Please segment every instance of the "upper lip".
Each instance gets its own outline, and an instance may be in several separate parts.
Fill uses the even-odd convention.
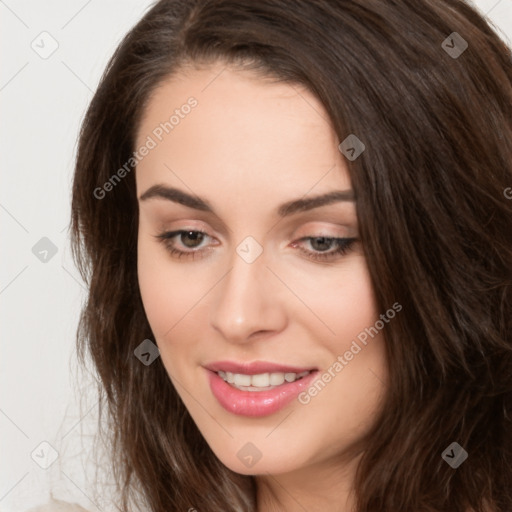
[[[222,371],[240,374],[253,375],[268,373],[301,373],[305,371],[312,371],[317,369],[313,367],[298,367],[263,361],[246,362],[224,361],[217,361],[203,366],[206,367],[205,368],[214,372]]]

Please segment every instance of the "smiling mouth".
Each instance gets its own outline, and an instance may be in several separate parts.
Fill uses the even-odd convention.
[[[290,373],[279,372],[265,373],[251,375],[228,372],[220,370],[216,372],[223,380],[234,388],[244,391],[267,391],[273,389],[286,383],[291,383],[301,379],[310,374],[314,370],[310,370],[299,373],[288,372]]]
[[[213,395],[221,406],[231,414],[248,417],[262,417],[274,414],[287,406],[317,378],[319,371],[315,369],[309,369],[279,365],[266,364],[266,367],[275,371],[262,373],[258,367],[259,373],[252,372],[242,373],[228,372],[225,363],[223,368],[219,365],[215,368],[206,368],[210,389]],[[233,363],[229,369],[243,371],[247,368]],[[290,372],[293,368],[297,372]],[[288,370],[279,372],[275,370]]]

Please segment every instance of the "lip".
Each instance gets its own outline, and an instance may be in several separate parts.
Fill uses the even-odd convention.
[[[237,415],[251,417],[260,417],[269,415],[277,412],[289,404],[303,391],[308,388],[320,372],[315,370],[308,375],[298,380],[291,383],[287,382],[268,391],[243,391],[235,388],[226,382],[214,371],[206,369],[211,391],[222,407],[229,412]],[[234,373],[243,373],[237,371]]]
[[[224,361],[217,361],[203,366],[208,370],[215,372],[222,371],[250,375],[255,375],[265,373],[301,373],[305,371],[313,371],[318,369],[314,367],[296,367],[263,361],[246,362]]]

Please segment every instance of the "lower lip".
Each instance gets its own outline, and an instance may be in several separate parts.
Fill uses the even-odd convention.
[[[270,390],[266,391],[243,391],[235,388],[226,382],[215,372],[208,370],[210,387],[213,394],[223,408],[232,413],[243,416],[256,417],[266,416],[274,413],[282,409],[292,401],[303,391],[311,385],[311,383],[318,373],[317,369],[304,377],[291,383],[285,383]]]

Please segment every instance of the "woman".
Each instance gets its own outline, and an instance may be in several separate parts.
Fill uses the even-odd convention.
[[[157,2],[120,44],[89,107],[80,136],[72,200],[73,253],[90,290],[78,333],[80,356],[90,353],[97,369],[112,428],[113,459],[124,511],[137,502],[150,511],[356,511],[503,512],[512,510],[512,361],[510,288],[512,280],[512,204],[506,192],[512,184],[512,75],[510,50],[475,9],[460,0],[231,1],[171,0]]]

